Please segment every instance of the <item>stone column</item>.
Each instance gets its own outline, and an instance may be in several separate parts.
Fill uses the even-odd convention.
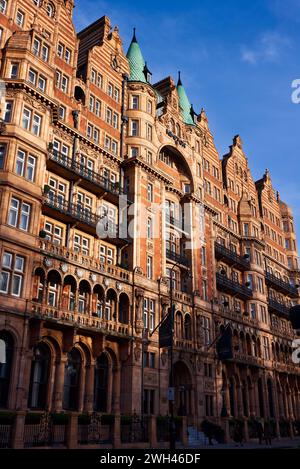
[[[244,415],[243,404],[242,392],[242,388],[240,384],[237,384],[236,387],[237,405],[237,414],[238,416],[242,416]]]
[[[150,447],[152,448],[156,448],[157,446],[157,435],[156,420],[156,416],[152,415],[151,415],[149,419],[149,431]]]
[[[120,412],[120,395],[121,375],[121,370],[120,366],[118,366],[114,368],[113,373],[113,390],[112,401],[113,407],[112,409],[114,414],[119,414]]]
[[[91,364],[86,366],[86,370],[85,377],[86,377],[85,382],[84,403],[84,411],[87,412],[92,412],[93,410],[94,394],[94,383],[95,367],[94,363]]]
[[[78,403],[78,408],[79,412],[83,412],[84,404],[85,387],[86,383],[86,368],[82,367],[81,369],[80,380],[79,396]]]
[[[54,386],[53,401],[53,410],[56,412],[61,412],[63,408],[63,392],[64,386],[65,370],[67,359],[66,355],[65,355],[61,357],[60,361],[56,361],[55,380]]]
[[[26,413],[25,411],[21,411],[16,413],[15,419],[13,424],[12,433],[11,445],[13,449],[20,449],[24,448],[24,430]]]
[[[67,448],[70,449],[76,449],[78,445],[78,413],[72,411],[69,415],[69,420],[67,428],[66,440]]]
[[[115,415],[114,424],[113,443],[114,450],[115,449],[117,449],[121,447],[121,419],[120,415]]]

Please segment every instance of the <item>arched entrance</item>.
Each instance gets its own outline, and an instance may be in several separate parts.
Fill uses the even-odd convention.
[[[174,380],[175,396],[175,400],[174,411],[176,415],[181,416],[193,417],[192,394],[192,377],[189,369],[185,363],[181,361],[176,362],[174,365]]]

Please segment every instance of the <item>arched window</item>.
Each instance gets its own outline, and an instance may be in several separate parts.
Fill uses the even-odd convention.
[[[120,296],[119,301],[119,322],[124,324],[128,324],[129,320],[129,308],[130,308],[128,296],[126,294],[122,293]]]
[[[49,306],[56,307],[58,306],[58,302],[59,298],[60,290],[61,279],[59,273],[55,271],[50,271],[48,277],[48,294],[47,303]]]
[[[64,387],[63,400],[63,408],[66,410],[72,410],[76,411],[78,408],[79,399],[80,381],[81,369],[82,361],[80,353],[77,349],[73,348],[68,355],[68,359],[65,371]]]
[[[29,400],[28,404],[30,408],[37,409],[45,409],[47,402],[48,387],[49,375],[50,367],[51,355],[50,351],[47,345],[43,344],[39,344],[35,351],[34,358],[32,362],[31,371],[30,385],[29,396]]]
[[[92,303],[92,315],[101,318],[103,318],[104,298],[105,294],[103,289],[100,285],[96,285],[94,288],[93,292]]]
[[[2,330],[0,333],[0,407],[5,408],[7,407],[9,392],[11,373],[13,354],[13,347],[14,343],[12,338],[10,334]]]
[[[115,290],[109,290],[107,293],[106,297],[105,310],[105,319],[110,321],[116,319],[116,302],[117,298],[116,297],[116,293],[113,291]]]
[[[108,396],[108,389],[109,367],[108,356],[104,353],[98,357],[95,368],[94,393],[94,410],[98,412],[107,412]]]
[[[42,4],[42,0],[33,0],[34,5],[38,7],[40,7]]]
[[[32,296],[33,300],[39,303],[42,303],[43,299],[43,295],[45,290],[45,273],[43,269],[39,268],[37,268],[34,274],[33,279],[33,292]]]
[[[177,338],[182,338],[183,336],[183,318],[181,313],[179,312],[177,312],[175,318],[175,333]]]
[[[50,2],[49,2],[46,7],[47,14],[50,18],[54,17],[55,10],[54,5]]]
[[[83,280],[82,282],[81,280],[79,287],[78,308],[78,312],[82,314],[88,314],[89,312],[89,308],[90,290],[90,286],[88,282]]]
[[[189,315],[185,315],[184,322],[184,336],[185,340],[191,340],[191,319]]]
[[[62,309],[69,311],[74,311],[75,309],[76,287],[77,289],[75,278],[69,275],[64,279],[63,292],[62,305]]]

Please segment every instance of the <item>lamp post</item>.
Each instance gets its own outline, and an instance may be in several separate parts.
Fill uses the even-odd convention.
[[[175,398],[174,379],[174,371],[173,367],[174,355],[173,339],[174,335],[174,315],[173,292],[173,274],[174,270],[180,262],[176,262],[170,271],[170,292],[171,326],[171,333],[170,356],[170,366],[169,391],[170,413],[170,425],[169,429],[170,433],[170,450],[176,450],[176,431],[174,417],[174,402]],[[191,277],[191,272],[187,271],[186,275]]]
[[[169,429],[170,435],[170,450],[175,450],[176,446],[176,441],[174,415],[174,402],[175,398],[174,381],[173,358],[173,346],[174,324],[174,318],[173,295],[173,274],[174,270],[178,263],[175,263],[170,272],[170,292],[171,324],[171,334],[170,357],[170,366],[169,389],[170,414],[170,425]]]

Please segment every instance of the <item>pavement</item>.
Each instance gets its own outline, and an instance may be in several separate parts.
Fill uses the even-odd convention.
[[[215,443],[211,446],[212,445],[203,445],[192,447],[195,449],[243,449],[251,450],[260,449],[300,449],[300,438],[297,438],[291,439],[287,438],[277,439],[273,439],[271,446],[264,443],[260,445],[258,442],[249,442],[245,443],[244,442],[242,446],[235,443],[221,444]]]

